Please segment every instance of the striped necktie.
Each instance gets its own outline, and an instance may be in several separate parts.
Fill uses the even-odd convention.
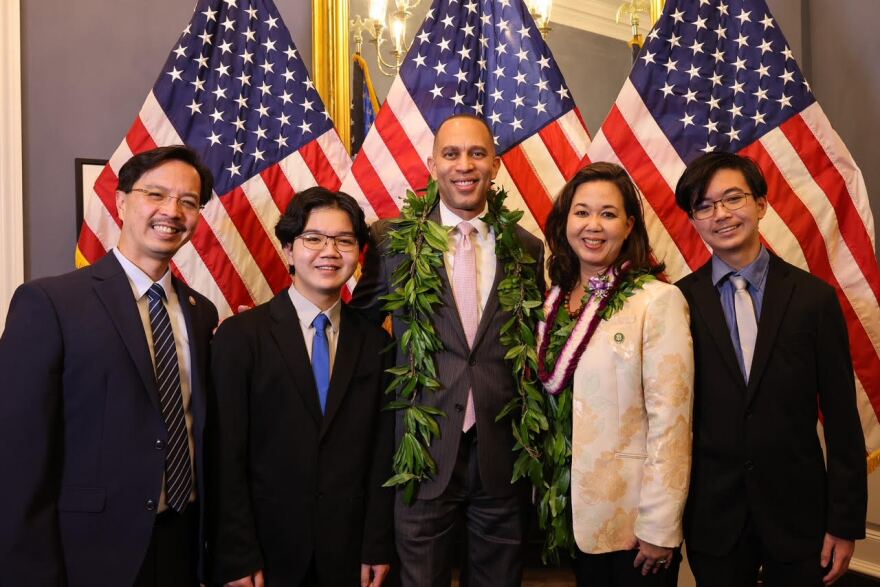
[[[165,292],[161,284],[155,283],[148,290],[150,320],[153,338],[156,378],[158,387],[161,411],[167,430],[165,473],[165,483],[166,501],[169,507],[180,514],[185,510],[192,490],[192,476],[187,429],[184,414],[178,361],[175,341],[168,313],[164,305]]]

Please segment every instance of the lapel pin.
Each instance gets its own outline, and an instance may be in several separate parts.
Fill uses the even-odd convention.
[[[191,306],[195,306],[196,305],[196,301],[194,297],[195,296],[190,295],[188,298],[188,300]]]
[[[621,343],[623,342],[625,337],[624,337],[623,333],[617,332],[614,336],[614,341],[617,343]]]

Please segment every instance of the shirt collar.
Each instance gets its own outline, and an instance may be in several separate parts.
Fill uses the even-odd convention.
[[[288,291],[290,299],[293,304],[300,322],[306,328],[311,327],[315,317],[322,311],[317,306],[296,289],[295,285],[291,285]],[[329,319],[333,333],[338,332],[340,322],[341,308],[341,298],[332,306],[323,312]]]
[[[755,260],[745,267],[738,271],[735,270],[717,256],[713,254],[712,261],[712,281],[715,286],[719,286],[720,282],[731,274],[736,274],[743,277],[753,288],[760,287],[765,282],[769,266],[769,254],[765,247],[762,245],[758,255]]]
[[[465,220],[459,216],[446,206],[444,202],[440,200],[439,205],[441,224],[448,227],[456,227],[461,222]],[[487,211],[488,206],[486,204],[482,211],[474,218],[468,221],[476,230],[481,240],[485,240],[489,234],[490,228],[488,224],[484,222],[481,218]]]
[[[147,292],[154,282],[148,275],[125,256],[115,246],[112,250],[131,283],[137,299],[142,298]],[[156,282],[163,286],[166,297],[173,295],[172,288],[173,286],[170,269]]]

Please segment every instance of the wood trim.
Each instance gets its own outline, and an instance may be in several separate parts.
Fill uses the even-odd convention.
[[[0,95],[0,181],[0,216],[3,228],[0,232],[0,257],[3,261],[3,268],[0,272],[0,333],[4,327],[10,301],[15,289],[24,280],[23,170],[21,55],[21,21],[20,0],[7,0],[0,3],[0,79],[4,80],[4,88]]]

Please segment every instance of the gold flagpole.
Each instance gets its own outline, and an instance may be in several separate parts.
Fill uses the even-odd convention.
[[[350,149],[350,68],[351,58],[349,52],[348,23],[349,4],[347,0],[312,0],[312,55],[313,63],[312,74],[316,89],[322,98],[346,149]]]

